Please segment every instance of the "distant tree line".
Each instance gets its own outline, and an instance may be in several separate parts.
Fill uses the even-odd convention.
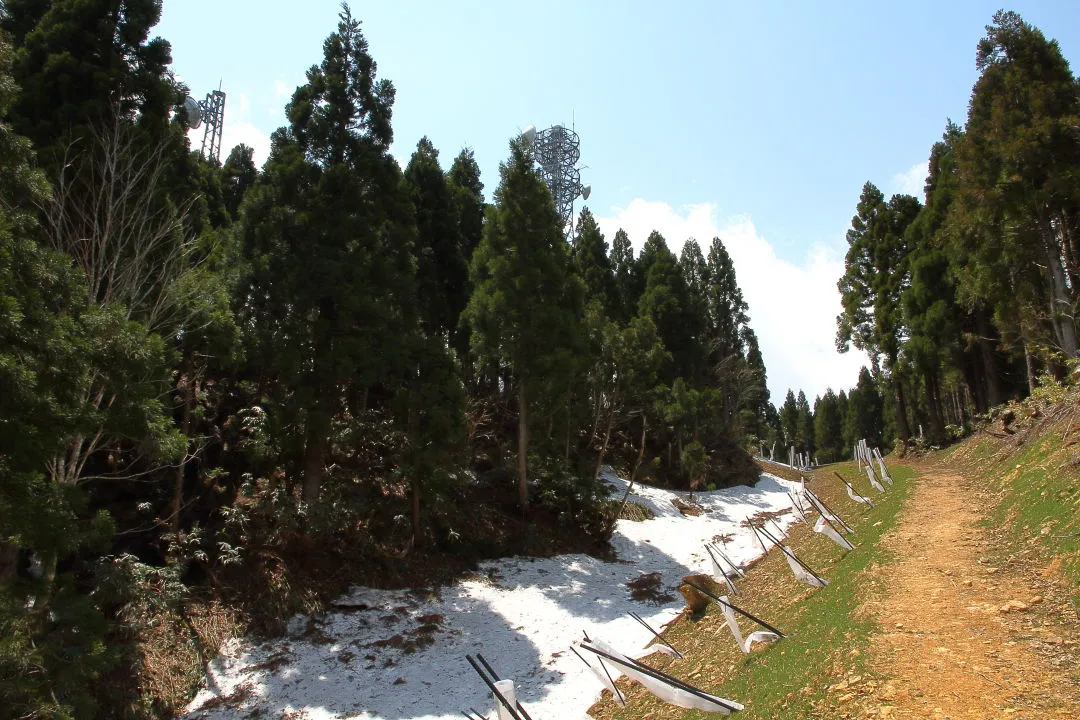
[[[797,453],[808,454],[813,461],[828,463],[851,458],[855,444],[864,438],[870,446],[885,448],[886,430],[883,413],[884,403],[877,382],[866,367],[861,370],[856,387],[836,394],[830,387],[822,396],[816,397],[812,407],[802,389],[796,394],[789,389],[779,410],[769,413],[770,425],[765,435],[768,441],[761,444],[767,458],[771,452],[775,460],[786,463],[790,447]]]
[[[403,171],[390,154],[395,87],[380,77],[359,23],[347,9],[285,109],[289,124],[274,132],[269,160],[257,169],[251,147],[236,146],[222,165],[202,159],[188,146],[181,103],[188,90],[172,75],[169,43],[150,34],[160,17],[161,0],[5,0],[0,10],[0,614],[0,705],[16,717],[170,716],[185,699],[152,694],[149,645],[201,659],[204,639],[190,602],[213,597],[284,617],[309,600],[304,583],[315,576],[385,578],[422,554],[492,554],[529,546],[529,523],[546,518],[562,533],[605,539],[612,522],[597,476],[605,463],[676,487],[703,488],[753,481],[757,473],[747,449],[768,433],[769,400],[764,364],[729,254],[718,237],[705,248],[690,238],[678,258],[655,231],[637,256],[623,230],[608,244],[589,209],[583,209],[569,240],[526,145],[513,139],[490,204],[472,151],[463,150],[444,171],[436,147],[423,138]],[[508,505],[529,519],[516,525],[494,509]]]

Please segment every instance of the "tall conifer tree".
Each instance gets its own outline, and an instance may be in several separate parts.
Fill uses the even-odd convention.
[[[472,331],[472,348],[482,361],[510,368],[518,403],[518,502],[524,511],[528,506],[527,462],[530,436],[530,412],[549,390],[552,378],[564,375],[571,358],[568,351],[579,339],[578,325],[582,304],[580,285],[571,276],[567,247],[563,237],[562,224],[548,190],[533,163],[529,149],[519,140],[512,141],[510,158],[500,166],[500,183],[495,193],[495,204],[486,221],[482,241],[474,253],[471,272],[474,290],[465,315]]]
[[[608,245],[588,207],[582,209],[576,227],[571,250],[571,257],[574,268],[585,285],[586,296],[588,300],[598,300],[608,317],[615,316],[619,303],[615,276],[608,252]]]
[[[642,268],[634,255],[634,251],[628,235],[623,229],[619,229],[613,239],[611,251],[611,265],[615,275],[619,301],[619,307],[615,317],[621,322],[626,323],[637,314],[639,301],[644,289],[644,280]]]
[[[844,311],[838,316],[837,349],[845,353],[851,343],[868,353],[875,368],[883,367],[890,381],[895,399],[896,429],[904,443],[910,438],[906,402],[899,364],[903,325],[903,316],[900,295],[909,278],[908,255],[905,233],[921,207],[919,202],[911,196],[895,195],[886,203],[882,194],[872,183],[866,182],[861,195],[857,213],[847,234],[849,247],[845,261],[845,274],[838,282]]]
[[[438,152],[425,136],[419,142],[404,172],[406,186],[413,205],[417,230],[416,252],[417,262],[417,294],[421,317],[429,333],[447,338],[457,329],[460,315],[468,299],[468,262],[463,246],[458,217],[455,211],[453,192],[439,163]]]
[[[308,502],[318,501],[330,447],[331,424],[347,397],[359,395],[387,378],[409,346],[401,338],[409,331],[413,276],[412,239],[407,202],[401,191],[401,172],[389,152],[394,88],[388,80],[376,80],[376,67],[358,21],[344,7],[337,30],[325,41],[323,62],[307,71],[307,82],[297,89],[286,109],[290,124],[274,133],[270,159],[248,202],[242,242],[251,268],[244,305],[255,328],[260,351],[279,381],[278,407],[302,429],[304,497]]]

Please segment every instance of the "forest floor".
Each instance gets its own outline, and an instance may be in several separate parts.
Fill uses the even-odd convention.
[[[881,680],[874,702],[863,708],[869,715],[884,718],[1001,718],[1080,718],[1080,688],[1075,629],[1079,618],[1060,604],[1063,579],[1059,560],[1037,567],[995,556],[994,549],[1001,544],[993,529],[980,522],[987,503],[986,487],[939,463],[919,465],[909,497],[894,529],[882,541],[892,560],[874,570],[879,590],[861,609],[871,615],[880,629],[869,638],[868,663]]]

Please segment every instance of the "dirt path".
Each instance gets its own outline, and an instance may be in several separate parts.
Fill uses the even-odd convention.
[[[1051,656],[1039,651],[1040,645],[1069,645],[1072,641],[1051,618],[1039,619],[1042,598],[1021,573],[990,567],[984,554],[989,542],[986,531],[979,526],[979,500],[965,491],[965,479],[930,467],[922,468],[897,527],[884,540],[894,558],[875,572],[878,597],[864,606],[884,630],[870,641],[870,665],[889,681],[877,692],[877,718],[1049,718],[1059,720],[1080,717],[1080,704],[1075,679],[1076,670],[1056,667]]]

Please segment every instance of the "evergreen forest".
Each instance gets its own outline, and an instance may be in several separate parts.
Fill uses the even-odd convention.
[[[155,34],[162,0],[0,0],[0,707],[12,718],[172,717],[184,707],[221,640],[235,631],[275,633],[295,611],[320,607],[353,582],[391,588],[452,578],[480,559],[514,554],[603,553],[621,509],[600,480],[605,465],[635,480],[691,492],[752,483],[760,473],[753,456],[806,451],[821,464],[849,458],[859,438],[885,451],[955,442],[998,404],[1030,394],[1045,378],[1067,378],[1080,351],[1074,310],[1080,300],[1080,86],[1055,42],[1011,12],[999,12],[977,46],[978,77],[964,124],[945,121],[942,140],[929,149],[925,196],[885,195],[870,181],[861,188],[849,232],[835,344],[867,352],[870,362],[851,387],[810,400],[801,389],[771,399],[758,337],[724,239],[666,238],[654,231],[637,253],[626,231],[607,238],[587,206],[565,228],[526,141],[508,137],[498,177],[483,177],[472,151],[419,141],[404,168],[392,156],[395,86],[378,73],[358,16],[344,5],[304,83],[294,90],[264,166],[244,144],[228,149],[223,163],[203,158],[188,140],[183,100],[191,91],[174,76],[169,42]]]

